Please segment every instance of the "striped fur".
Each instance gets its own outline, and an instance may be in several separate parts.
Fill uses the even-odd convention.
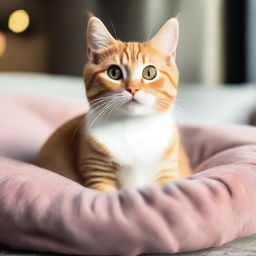
[[[171,115],[172,107],[177,93],[179,73],[175,62],[176,50],[178,39],[178,23],[176,19],[170,19],[150,41],[141,43],[135,42],[122,42],[113,38],[99,19],[93,17],[89,20],[87,33],[88,53],[89,60],[84,69],[84,77],[88,100],[91,106],[89,113],[84,117],[72,121],[61,128],[53,136],[52,141],[58,141],[58,143],[48,142],[42,151],[40,165],[45,167],[45,159],[47,159],[47,168],[74,179],[85,186],[102,191],[107,191],[131,186],[140,187],[153,183],[162,184],[172,179],[186,177],[192,173],[190,168],[188,159],[179,139],[179,134]],[[78,124],[77,133],[73,135],[76,146],[76,152],[72,153],[75,165],[68,164],[66,169],[64,164],[60,172],[60,161],[65,156],[61,155],[53,160],[49,161],[50,155],[46,152],[51,152],[59,147],[65,148],[69,145],[58,145],[60,140],[55,139],[59,136],[66,136],[71,133],[70,128]],[[150,65],[156,69],[156,75],[150,81],[143,77],[143,69]],[[121,70],[122,76],[115,80],[109,76],[108,70],[113,64]],[[51,145],[49,150],[47,145]]]
[[[178,70],[176,65],[168,66],[167,58],[164,54],[155,49],[149,42],[143,43],[124,43],[117,40],[113,45],[97,54],[85,67],[84,76],[89,103],[98,98],[114,92],[118,92],[127,88],[137,88],[149,94],[153,94],[158,97],[155,108],[159,112],[167,110],[173,103],[177,93],[178,76],[179,78]],[[108,79],[106,73],[107,68],[112,64],[116,64],[120,66],[126,75],[127,77],[118,82]],[[146,80],[141,78],[142,68],[150,64],[154,64],[154,66],[159,67],[158,71],[159,73],[157,78],[152,81],[144,81]]]

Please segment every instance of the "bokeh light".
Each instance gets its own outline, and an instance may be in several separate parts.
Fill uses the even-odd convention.
[[[4,33],[0,31],[0,57],[3,55],[6,49],[6,37]]]
[[[8,25],[9,29],[13,32],[16,33],[20,33],[25,31],[28,27],[30,22],[30,18],[28,13],[24,10],[20,9],[15,11],[9,16]]]

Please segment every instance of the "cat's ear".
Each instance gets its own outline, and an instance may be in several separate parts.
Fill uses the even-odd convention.
[[[172,18],[167,21],[161,28],[153,38],[149,41],[152,46],[162,52],[168,56],[167,61],[171,64],[175,64],[176,50],[178,42],[179,32],[179,24],[177,19],[176,18]]]
[[[97,18],[93,16],[89,19],[87,27],[87,49],[88,57],[91,58],[93,53],[108,47],[109,46],[114,43],[115,40],[109,32],[103,23]]]

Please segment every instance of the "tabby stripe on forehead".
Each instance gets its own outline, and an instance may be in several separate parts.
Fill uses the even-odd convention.
[[[147,49],[147,45],[146,43],[146,47],[144,43],[143,44],[140,44],[140,50],[141,52],[145,52]],[[141,54],[142,59],[142,63],[145,64],[146,63],[145,54]]]
[[[128,46],[128,42],[127,44],[126,42],[124,52],[127,58],[128,61],[129,59],[129,55],[127,51],[129,44]]]
[[[126,43],[125,43],[124,47],[121,52],[122,52],[120,56],[120,61],[123,66],[124,62],[124,55],[125,55],[128,61],[128,56],[126,51],[127,47],[128,47]]]
[[[177,85],[174,81],[172,77],[171,77],[169,73],[163,70],[160,70],[161,72],[167,76],[171,83],[176,89]]]
[[[146,63],[146,59],[145,54],[142,54],[142,61],[144,65]]]
[[[95,78],[99,73],[105,72],[105,68],[104,70],[100,70],[95,72],[90,80],[90,81],[87,86],[88,91],[90,89]]]
[[[141,46],[138,42],[137,47],[138,47],[137,52],[136,59],[138,62],[139,59],[139,55],[141,51]]]
[[[134,44],[136,43],[132,44],[132,56],[133,60],[136,60],[136,49],[135,51],[136,47],[136,44]],[[138,48],[138,47],[137,46],[137,48]]]

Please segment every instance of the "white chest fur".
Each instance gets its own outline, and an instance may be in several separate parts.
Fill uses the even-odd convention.
[[[118,171],[121,187],[141,187],[154,182],[156,175],[161,167],[159,161],[164,152],[168,146],[170,144],[175,131],[175,126],[170,113],[166,114],[140,117],[129,117],[109,120],[106,122],[101,122],[90,128],[90,120],[87,121],[87,125],[90,134],[94,136],[99,141],[104,144],[113,156],[115,161],[120,165],[120,169]]]

